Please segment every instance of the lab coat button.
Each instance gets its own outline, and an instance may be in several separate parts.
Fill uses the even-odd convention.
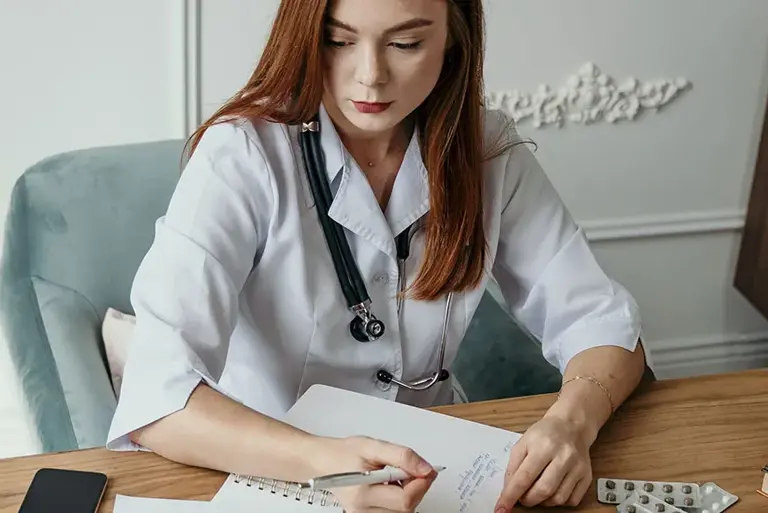
[[[377,283],[384,284],[388,282],[389,280],[389,275],[386,273],[377,273],[379,274],[375,275],[374,280]]]

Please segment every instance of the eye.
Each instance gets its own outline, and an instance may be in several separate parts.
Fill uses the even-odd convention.
[[[396,48],[400,50],[412,50],[416,49],[420,47],[422,42],[420,41],[416,41],[418,42],[408,43],[392,43],[392,45]]]
[[[352,43],[339,39],[335,39],[331,33],[326,33],[324,39],[325,44],[334,48],[342,48],[347,46]]]

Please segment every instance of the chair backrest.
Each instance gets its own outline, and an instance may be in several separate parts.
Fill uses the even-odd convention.
[[[17,256],[20,274],[36,276],[78,291],[86,297],[101,315],[110,306],[129,313],[128,293],[135,273],[154,236],[154,223],[165,210],[181,171],[182,141],[163,141],[92,149],[73,152],[48,158],[31,168],[20,178],[14,190],[6,235],[11,237],[5,247],[11,250],[6,256]],[[19,253],[21,240],[25,251]]]
[[[469,401],[479,401],[550,393],[558,390],[562,379],[560,372],[543,358],[540,343],[506,311],[506,305],[497,284],[491,281],[480,302],[471,321],[453,365],[453,371]]]
[[[134,275],[154,236],[154,222],[165,210],[181,171],[183,142],[174,140],[80,150],[49,157],[27,170],[15,184],[6,221],[0,279],[0,321],[45,451],[64,450],[98,444],[108,425],[114,406],[99,329],[106,309],[112,307],[130,313],[129,293]]]

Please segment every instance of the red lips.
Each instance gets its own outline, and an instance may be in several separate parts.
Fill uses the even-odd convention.
[[[353,103],[359,112],[369,114],[381,113],[388,109],[392,102],[383,103],[379,102],[371,103],[373,102],[359,102],[353,101]]]

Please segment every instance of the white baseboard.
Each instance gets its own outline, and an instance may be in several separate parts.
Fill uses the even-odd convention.
[[[745,334],[725,334],[710,336],[685,338],[654,342],[649,342],[650,351],[657,377],[661,379],[684,377],[696,375],[737,371],[757,368],[768,367],[768,332]]]

